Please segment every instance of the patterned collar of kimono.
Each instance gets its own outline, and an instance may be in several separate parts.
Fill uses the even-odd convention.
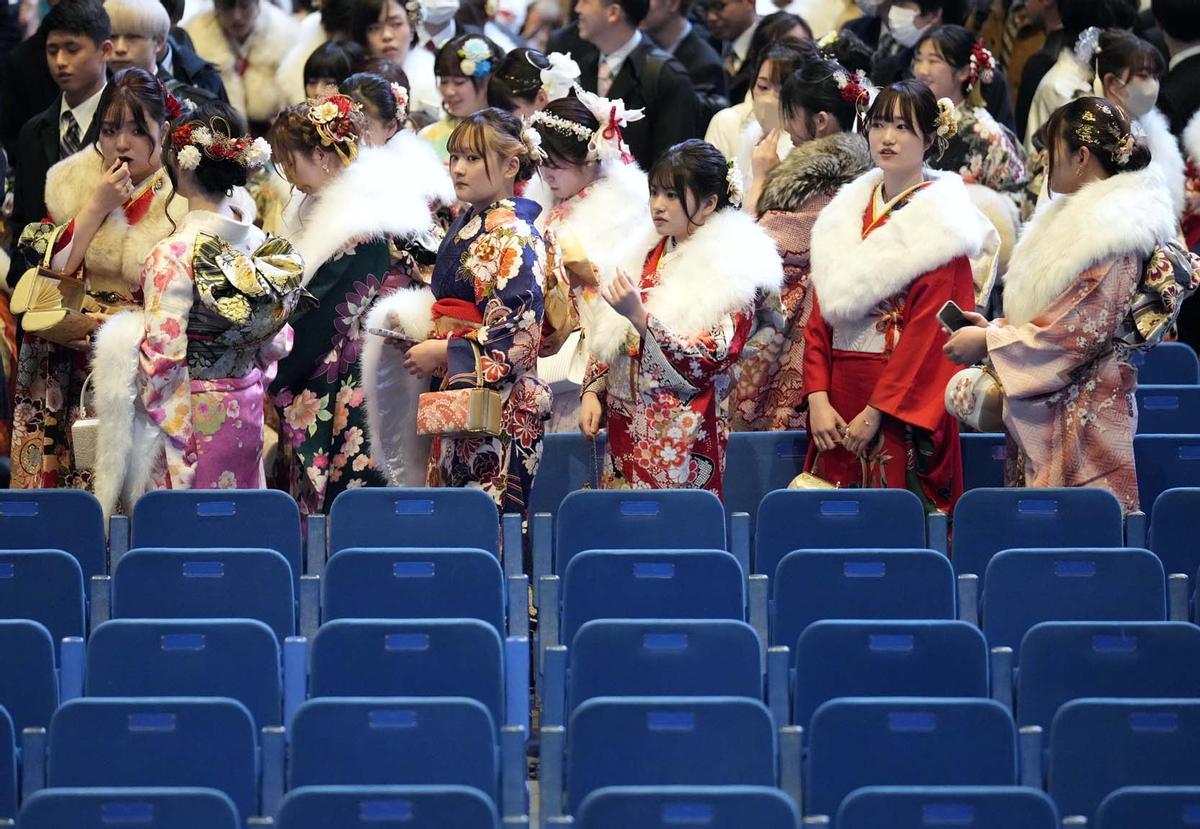
[[[148,212],[153,201],[154,194],[162,189],[166,173],[161,167],[157,172],[149,176],[125,204],[123,208],[126,218],[130,225],[134,225],[140,222]]]

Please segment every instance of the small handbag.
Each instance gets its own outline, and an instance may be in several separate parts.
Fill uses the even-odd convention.
[[[93,384],[93,374],[88,374],[80,393],[80,417],[75,420],[71,427],[72,451],[76,470],[95,469],[99,428],[99,419],[94,413],[89,414],[89,392]]]
[[[966,425],[980,432],[1000,432],[1004,430],[1005,397],[1003,387],[993,368],[986,364],[962,369],[953,376],[946,387],[944,401],[947,412]],[[956,405],[955,398],[962,400],[961,405]]]
[[[808,490],[819,490],[840,489],[840,484],[834,483],[811,472],[802,472],[788,483],[787,489]],[[862,469],[863,481],[867,481],[867,463],[866,459],[860,459]],[[812,468],[816,468],[823,452],[818,451],[814,457]]]
[[[476,384],[474,388],[457,389],[423,393],[418,398],[416,426],[419,435],[459,438],[488,436],[495,437],[501,434],[501,414],[503,402],[499,392],[483,387],[482,369],[478,360],[476,366]]]

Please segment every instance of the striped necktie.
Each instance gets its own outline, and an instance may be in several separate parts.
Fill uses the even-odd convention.
[[[61,115],[60,141],[60,158],[65,158],[80,150],[81,139],[79,125],[72,113],[68,110]]]
[[[1007,13],[1001,41],[1000,53],[997,57],[1000,68],[1004,70],[1008,69],[1013,55],[1013,51],[1020,31],[1024,23],[1024,7],[1014,3]]]
[[[607,61],[602,57],[599,64],[597,82],[597,94],[602,98],[607,97],[613,81],[611,69]]]

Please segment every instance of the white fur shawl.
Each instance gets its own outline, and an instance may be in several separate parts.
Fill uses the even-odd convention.
[[[975,207],[959,175],[950,172],[925,171],[933,182],[864,239],[862,235],[863,216],[884,173],[876,168],[842,187],[814,224],[812,235],[812,279],[823,317],[832,322],[860,319],[880,302],[904,290],[914,279],[961,256],[972,258],[978,255],[992,229],[990,222]]]
[[[1151,152],[1152,157],[1149,169],[1159,174],[1170,196],[1173,208],[1177,217],[1181,216],[1184,208],[1184,181],[1185,163],[1176,138],[1170,131],[1167,119],[1156,108],[1134,122],[1141,130]]]
[[[1088,184],[1070,196],[1057,196],[1041,208],[1026,227],[1014,251],[1006,278],[1004,301],[1005,314],[1010,324],[1019,325],[1027,323],[1072,285],[1080,273],[1099,262],[1127,254],[1148,255],[1156,243],[1174,238],[1176,231],[1176,221],[1170,195],[1157,172],[1148,168],[1137,172],[1120,174]]]
[[[355,160],[309,204],[305,203],[298,212],[289,211],[290,223],[282,235],[291,241],[305,262],[305,285],[323,264],[350,242],[389,236],[409,238],[427,231],[432,225],[430,203],[437,200],[453,201],[453,191],[447,172],[428,143],[407,131],[396,136],[383,148],[363,148]]]
[[[276,81],[283,105],[302,103],[305,99],[305,92],[303,68],[306,62],[313,52],[329,39],[322,26],[320,12],[312,12],[300,21],[294,43],[286,52],[280,61],[276,76]]]
[[[1200,163],[1200,112],[1196,112],[1192,117],[1182,133],[1182,145],[1188,159]]]
[[[660,284],[648,291],[646,310],[683,337],[701,334],[719,322],[723,316],[750,306],[759,291],[778,291],[783,279],[782,265],[774,241],[748,214],[731,206],[715,213],[669,256],[660,265]],[[590,352],[603,362],[610,362],[620,353],[632,326],[598,298],[594,304],[603,305],[604,313],[598,314],[589,328],[585,319],[585,342]],[[647,227],[640,244],[634,245],[623,267],[635,279],[640,276],[646,254],[659,240],[657,233]],[[601,280],[607,284],[615,274],[601,272]]]

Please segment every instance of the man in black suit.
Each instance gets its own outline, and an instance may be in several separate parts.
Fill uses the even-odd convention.
[[[46,108],[59,93],[46,63],[45,39],[40,30],[14,46],[0,65],[0,138],[9,157],[9,162],[15,167],[18,162],[18,151],[17,140],[22,126],[31,118]]]
[[[597,48],[577,61],[581,70],[581,86],[606,98],[622,99],[628,109],[644,108],[645,117],[624,129],[623,134],[630,151],[643,169],[648,169],[656,158],[677,142],[702,136],[699,113],[699,100],[684,67],[642,35],[637,27],[647,14],[649,0],[576,0],[578,36]],[[570,43],[571,34],[565,31],[557,40]]]
[[[720,43],[723,69],[733,103],[740,103],[754,80],[746,78],[754,67],[746,65],[749,58],[750,45],[759,23],[755,0],[700,0],[704,23],[714,41]]]
[[[109,18],[100,0],[60,0],[44,18],[39,29],[45,43],[44,58],[61,93],[48,109],[29,120],[20,131],[15,172],[12,225],[17,236],[27,223],[39,221],[46,213],[44,199],[46,175],[51,166],[82,147],[82,140],[92,123],[106,79],[106,64],[112,49]]]
[[[1151,9],[1164,35],[1171,55],[1167,73],[1163,76],[1157,106],[1169,119],[1171,131],[1179,136],[1200,107],[1200,0],[1153,0]]]
[[[661,49],[674,57],[687,71],[700,101],[702,124],[706,124],[716,112],[729,106],[724,68],[720,56],[687,18],[690,0],[649,0],[649,13],[639,26],[642,33],[650,37]]]

